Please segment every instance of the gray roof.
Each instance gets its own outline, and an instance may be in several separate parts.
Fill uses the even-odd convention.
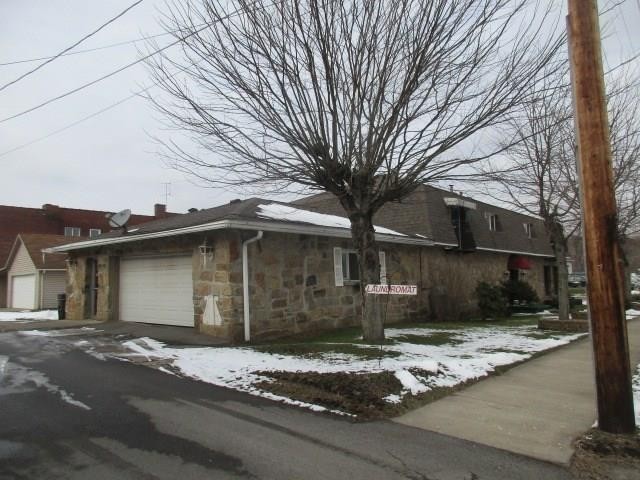
[[[332,194],[323,193],[288,203],[276,202],[259,198],[252,198],[190,213],[156,220],[130,227],[128,231],[110,231],[94,240],[101,244],[118,243],[122,241],[135,241],[136,237],[146,238],[150,235],[168,232],[165,236],[183,234],[192,227],[212,228],[206,225],[214,222],[229,221],[248,222],[248,228],[258,229],[270,224],[284,224],[297,226],[300,230],[318,228],[312,222],[296,221],[280,218],[265,218],[260,214],[258,205],[279,204],[319,213],[347,217],[338,201]],[[457,240],[448,209],[444,201],[446,197],[468,198],[429,186],[422,186],[401,202],[395,202],[385,205],[374,217],[374,225],[388,228],[404,235],[404,239],[417,243],[424,239],[424,244],[438,243],[443,245],[456,246]],[[478,248],[552,256],[552,252],[541,221],[535,218],[475,201],[477,207],[468,217]],[[490,231],[485,216],[487,211],[498,215],[502,229],[496,232]],[[537,234],[534,238],[528,238],[522,223],[532,223]],[[78,245],[60,250],[64,251],[92,246],[93,240]],[[398,237],[389,241],[401,241]]]
[[[125,233],[121,230],[115,230],[102,235],[96,238],[109,238],[120,237],[125,235],[129,236],[166,231],[200,225],[216,221],[236,219],[255,220],[259,218],[256,213],[257,205],[275,203],[273,201],[257,198],[252,198],[245,200],[236,200],[220,206],[152,221],[129,227],[128,232]]]
[[[382,207],[374,218],[374,224],[407,233],[421,235],[432,240],[437,244],[448,245],[457,245],[458,241],[451,220],[450,212],[445,202],[445,198],[454,198],[471,202],[476,205],[476,210],[467,210],[467,219],[473,233],[477,247],[481,249],[502,250],[509,252],[517,252],[553,256],[549,239],[541,219],[475,200],[469,197],[428,185],[422,185],[402,201],[389,203]],[[323,193],[303,198],[291,204],[324,213],[340,214],[342,208],[335,196],[329,193]],[[496,232],[489,230],[488,214],[497,215],[499,228]],[[525,222],[533,225],[533,236],[529,238],[524,227]]]

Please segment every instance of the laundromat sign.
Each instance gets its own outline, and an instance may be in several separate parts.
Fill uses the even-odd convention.
[[[365,292],[368,294],[399,295],[417,295],[417,285],[384,285],[370,284],[366,286]]]

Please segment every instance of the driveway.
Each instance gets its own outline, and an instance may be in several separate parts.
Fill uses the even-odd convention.
[[[0,478],[123,479],[259,478],[270,479],[428,479],[432,480],[511,479],[569,479],[569,474],[562,468],[467,441],[391,422],[354,423],[346,419],[301,410],[241,393],[116,360],[101,360],[83,353],[76,347],[87,334],[79,330],[77,335],[54,337],[25,336],[14,332],[0,334]]]

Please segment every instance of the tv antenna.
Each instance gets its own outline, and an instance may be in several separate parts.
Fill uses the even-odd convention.
[[[119,212],[111,214],[111,213],[107,214],[106,216],[108,220],[109,225],[113,228],[123,228],[126,233],[126,225],[130,218],[131,214],[131,209],[126,209]]]
[[[166,206],[168,203],[168,197],[171,196],[171,182],[163,182],[162,184],[164,187],[164,193],[165,200],[164,202]]]

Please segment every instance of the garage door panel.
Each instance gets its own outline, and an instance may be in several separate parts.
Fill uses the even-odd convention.
[[[194,320],[193,315],[192,260],[190,256],[179,256],[181,257],[122,258],[120,268],[120,318],[124,321],[186,326],[194,326]]]
[[[35,309],[35,287],[36,283],[34,274],[28,275],[17,275],[11,277],[12,286],[11,291],[11,306],[14,308]]]

